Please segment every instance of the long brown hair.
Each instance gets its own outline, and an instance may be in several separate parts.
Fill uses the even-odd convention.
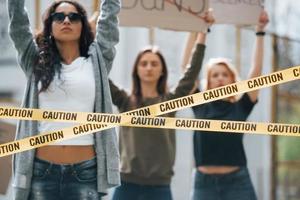
[[[82,16],[81,23],[82,21],[82,28],[79,43],[80,56],[88,57],[88,49],[90,45],[93,41],[94,37],[91,30],[90,24],[89,24],[86,11],[82,5],[75,1],[69,0],[54,1],[51,6],[47,9],[43,16],[43,30],[36,35],[36,41],[39,48],[39,56],[37,62],[36,68],[34,70],[34,74],[36,78],[36,83],[41,82],[41,88],[39,92],[46,91],[54,78],[56,73],[60,74],[61,66],[61,57],[58,51],[57,47],[55,43],[55,39],[51,36],[52,30],[52,19],[51,15],[56,12],[55,11],[58,6],[63,3],[67,3],[73,5],[76,9],[78,13]]]
[[[133,103],[136,105],[140,105],[142,100],[142,95],[140,79],[138,75],[138,65],[143,55],[150,52],[151,53],[156,54],[159,58],[161,62],[162,66],[162,74],[158,81],[157,86],[157,91],[160,96],[165,95],[167,92],[167,79],[168,75],[167,66],[165,60],[163,56],[156,46],[151,46],[145,48],[139,52],[134,63],[132,74],[132,95],[131,93]]]

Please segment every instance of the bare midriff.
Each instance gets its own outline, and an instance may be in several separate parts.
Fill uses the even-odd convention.
[[[241,167],[235,166],[203,166],[196,168],[201,172],[205,174],[227,174],[238,170]]]
[[[63,164],[69,164],[81,162],[87,160],[94,158],[96,154],[93,145],[83,146],[74,146],[76,145],[69,146],[65,145],[61,146],[56,146],[52,145],[54,146],[47,146],[38,148],[36,153],[36,157],[40,159],[48,161],[52,163]]]

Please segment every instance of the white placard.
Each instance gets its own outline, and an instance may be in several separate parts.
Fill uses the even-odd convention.
[[[207,29],[206,25],[201,17],[208,8],[208,0],[122,0],[122,9],[120,15],[120,25],[125,26],[153,27],[157,27],[174,30],[183,31],[202,31]]]
[[[210,0],[210,7],[212,7],[214,11],[214,14],[216,19],[216,23],[223,24],[232,24],[245,25],[256,24],[258,20],[259,15],[262,9],[263,4],[263,0]]]

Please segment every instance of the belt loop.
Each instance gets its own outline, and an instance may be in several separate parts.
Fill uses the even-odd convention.
[[[49,165],[46,170],[46,171],[49,175],[52,168],[53,164],[52,162],[51,162],[49,162]]]

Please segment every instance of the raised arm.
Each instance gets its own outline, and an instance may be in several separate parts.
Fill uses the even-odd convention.
[[[129,97],[127,93],[126,92],[126,91],[120,89],[110,80],[109,79],[110,88],[113,104],[117,106],[120,111],[122,110],[122,109],[125,105],[129,99]]]
[[[8,9],[10,22],[9,27],[9,33],[11,38],[18,53],[18,61],[26,75],[29,75],[32,71],[34,63],[37,58],[38,54],[36,43],[34,41],[32,32],[30,26],[29,18],[24,4],[25,4],[24,0],[7,0]]]
[[[112,64],[114,58],[116,53],[115,49],[115,45],[118,43],[119,39],[118,21],[117,14],[119,13],[120,9],[120,1],[118,0],[103,0],[101,4],[101,8],[100,15],[98,19],[96,31],[96,41],[100,48],[107,68],[108,72],[111,70]]]
[[[193,33],[190,33],[185,50],[182,66],[181,66],[184,72],[185,71],[183,78],[180,80],[174,94],[176,98],[182,96],[187,95],[194,92],[195,88],[195,83],[199,82],[198,81],[198,76],[201,68],[204,55],[206,37],[206,33],[201,32],[197,34]],[[210,27],[213,24],[215,20],[211,10],[210,10],[205,13],[204,20]],[[196,46],[192,54],[192,50],[193,44],[195,42]],[[191,57],[191,53],[192,55],[192,59]],[[187,64],[190,63],[190,65]]]
[[[252,60],[252,66],[249,73],[249,78],[253,78],[261,75],[262,71],[263,62],[264,52],[264,35],[265,27],[269,21],[268,14],[263,10],[260,15],[259,19],[258,24],[256,27],[256,38],[253,55]],[[258,94],[258,90],[253,91],[249,92],[248,93],[248,94],[252,102],[254,102],[257,100]]]
[[[190,94],[191,90],[194,88],[195,82],[197,79],[201,68],[205,50],[205,43],[206,33],[198,33],[197,38],[195,44],[195,49],[194,47],[192,58],[189,66],[187,66],[185,72],[183,76],[180,80],[173,94],[173,98],[176,98]]]
[[[183,72],[185,72],[187,66],[190,62],[191,57],[193,48],[197,37],[197,33],[193,32],[190,32],[189,36],[188,37],[184,52],[182,63],[181,67]]]

